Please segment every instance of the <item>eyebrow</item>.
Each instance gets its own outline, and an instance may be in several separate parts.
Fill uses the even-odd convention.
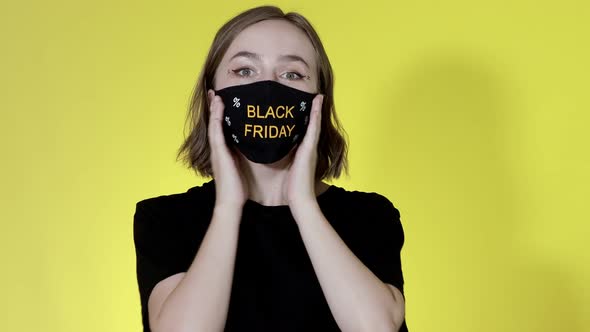
[[[261,55],[259,54],[247,51],[239,51],[230,58],[230,60],[231,60],[238,57],[243,57],[256,60],[261,62]],[[309,64],[300,56],[292,54],[286,54],[288,55],[283,55],[279,56],[279,60],[282,61],[297,61],[301,62],[308,68],[309,68]]]
[[[309,64],[301,57],[297,55],[289,54],[287,55],[281,55],[279,58],[279,60],[284,61],[299,61],[303,63],[307,68],[309,68]]]

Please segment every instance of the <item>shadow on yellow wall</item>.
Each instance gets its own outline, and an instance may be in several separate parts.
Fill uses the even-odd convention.
[[[572,275],[563,264],[544,255],[543,243],[534,243],[534,238],[527,237],[527,228],[536,223],[528,219],[538,207],[528,195],[531,189],[526,182],[527,163],[524,142],[520,140],[521,126],[527,126],[521,107],[520,92],[517,84],[488,60],[454,51],[435,50],[404,70],[397,80],[376,84],[378,97],[384,109],[374,123],[374,131],[386,140],[379,148],[387,153],[376,153],[378,164],[392,166],[386,171],[399,175],[409,175],[401,190],[407,201],[402,208],[406,238],[404,262],[408,296],[408,324],[411,329],[413,316],[432,331],[438,326],[456,326],[458,331],[498,331],[502,330],[519,331],[582,331],[581,312],[582,299],[572,286]],[[412,302],[412,298],[429,299],[419,303]],[[418,262],[428,262],[429,266],[417,266]],[[431,271],[428,275],[416,271]],[[545,241],[552,241],[549,233]]]

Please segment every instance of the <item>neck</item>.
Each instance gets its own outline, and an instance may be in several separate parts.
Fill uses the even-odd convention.
[[[268,164],[260,164],[252,162],[246,158],[240,153],[238,153],[240,161],[241,171],[248,185],[249,200],[250,199],[266,206],[287,205],[288,203],[283,194],[283,188],[288,172],[288,168],[291,163],[294,156],[295,149],[282,159],[274,163]],[[316,193],[322,192],[329,186],[320,181],[316,181],[315,186]]]

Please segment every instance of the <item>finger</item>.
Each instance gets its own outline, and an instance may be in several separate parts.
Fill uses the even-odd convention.
[[[309,146],[313,146],[317,145],[321,128],[321,107],[322,109],[324,95],[320,94],[313,99],[311,112],[310,113],[310,121],[305,136],[303,140],[302,145]]]
[[[212,90],[208,90],[207,95],[207,96],[209,103],[209,114],[208,133],[210,144],[214,144],[215,142],[215,137],[214,133],[215,127],[215,123],[219,121],[218,116],[216,110],[218,108],[217,104],[214,99],[214,94]]]
[[[224,111],[224,106],[222,101],[219,96],[215,96],[212,91],[209,97],[211,101],[210,106],[210,117],[208,129],[209,140],[211,145],[217,148],[224,144],[223,138],[222,121]]]

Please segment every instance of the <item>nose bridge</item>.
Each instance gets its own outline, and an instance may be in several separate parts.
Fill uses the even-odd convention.
[[[278,81],[278,78],[272,65],[273,64],[265,63],[262,72],[262,80],[271,80]]]
[[[265,72],[262,76],[262,80],[271,80],[278,81],[278,77],[275,75],[274,71],[265,71]]]

